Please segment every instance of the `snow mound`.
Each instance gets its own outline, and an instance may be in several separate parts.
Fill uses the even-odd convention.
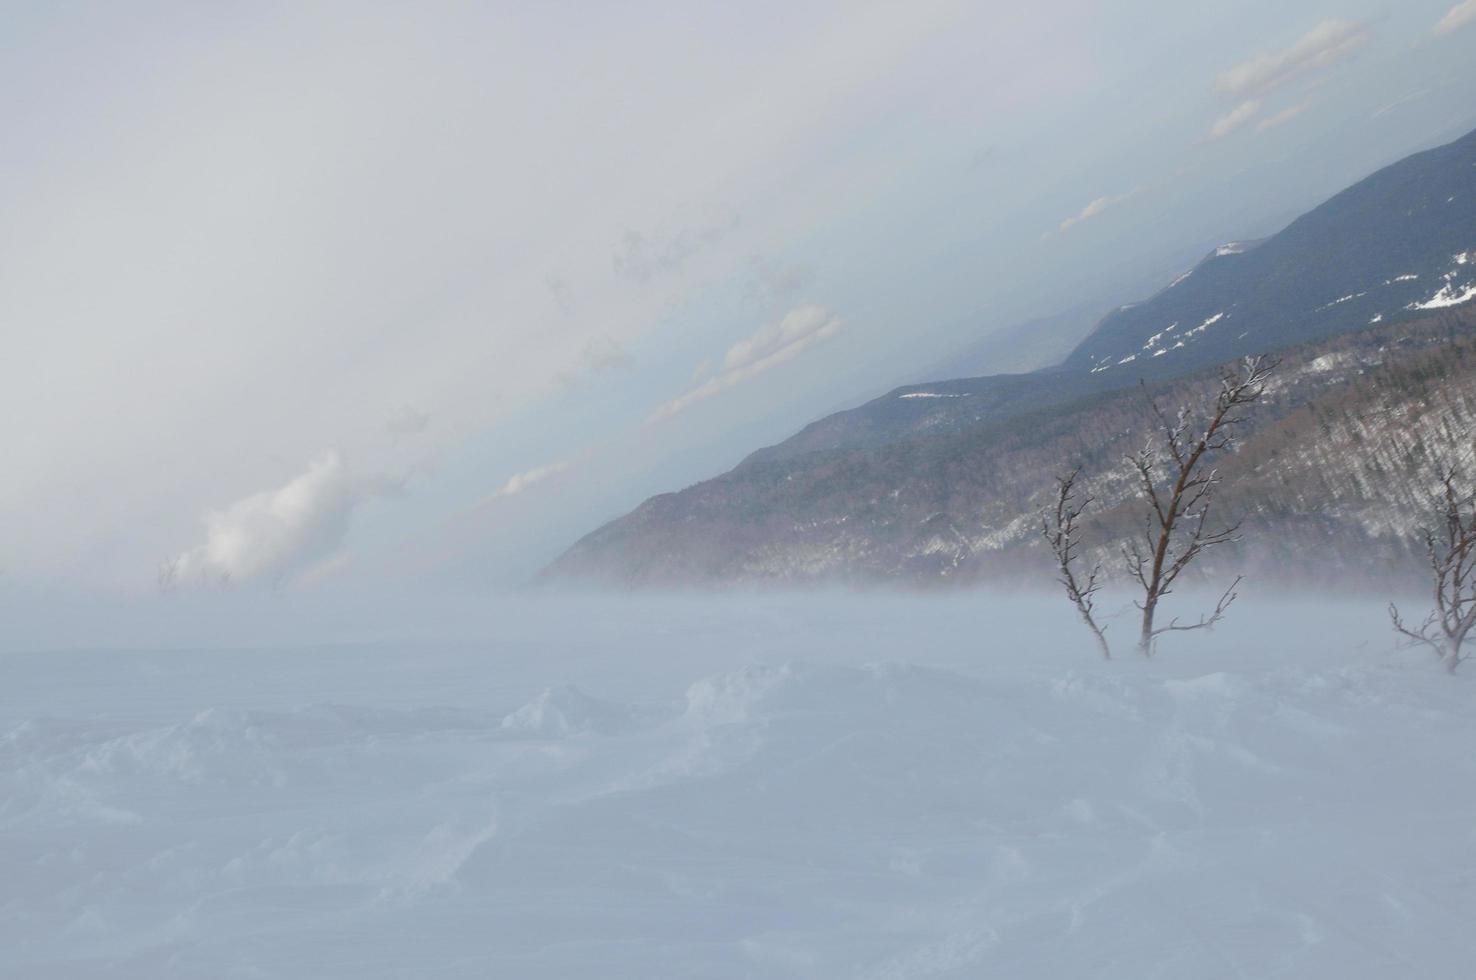
[[[546,689],[531,701],[505,716],[500,724],[503,731],[541,738],[564,738],[584,733],[611,735],[630,731],[640,726],[642,718],[628,707],[589,696],[572,684]]]
[[[685,715],[688,719],[709,724],[730,724],[748,720],[755,709],[795,676],[795,668],[790,663],[777,666],[752,666],[739,671],[714,676],[696,681],[688,689],[685,700]]]

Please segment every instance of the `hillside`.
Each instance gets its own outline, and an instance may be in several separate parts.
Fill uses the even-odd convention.
[[[1081,306],[1052,315],[1034,318],[1022,323],[991,332],[949,357],[934,365],[932,370],[919,375],[919,381],[926,382],[939,378],[973,377],[988,374],[1013,374],[1026,373],[1057,365],[1091,332],[1097,323],[1100,306]]]
[[[1448,443],[1475,424],[1463,399],[1472,382],[1468,357],[1476,291],[1476,132],[1446,146],[1411,156],[1350,187],[1264,242],[1224,245],[1149,300],[1112,312],[1057,368],[907,386],[855,409],[820,419],[781,444],[757,451],[729,473],[674,494],[661,495],[581,540],[548,569],[548,576],[642,585],[737,581],[873,580],[923,582],[1001,576],[1028,560],[1038,496],[1065,461],[1082,461],[1106,505],[1121,488],[1113,467],[1144,435],[1143,382],[1169,404],[1193,397],[1228,359],[1254,352],[1284,352],[1281,386],[1260,417],[1261,430],[1236,465],[1261,460],[1241,500],[1286,554],[1222,556],[1282,566],[1281,557],[1306,557],[1292,542],[1328,537],[1336,554],[1362,575],[1383,574],[1387,567],[1354,561],[1357,554],[1406,559],[1400,533],[1416,519],[1408,475],[1418,471],[1420,440]],[[1274,450],[1298,439],[1346,450],[1340,455]],[[1318,419],[1316,434],[1294,427]],[[1373,469],[1368,445],[1382,446]],[[1104,515],[1108,539],[1116,524]]]
[[[1408,157],[1347,188],[1263,242],[1232,242],[1219,247],[1151,298],[1110,312],[1058,366],[1021,375],[1009,374],[902,386],[858,408],[819,419],[786,441],[753,453],[755,460],[787,457],[822,449],[878,445],[919,433],[958,429],[1067,402],[1086,395],[1132,386],[1140,381],[1179,377],[1246,353],[1273,350],[1452,305],[1476,293],[1476,131],[1450,144]]]
[[[1141,445],[1151,420],[1144,392],[1132,390],[1095,396],[1070,407],[869,449],[845,449],[754,463],[682,492],[658,497],[578,543],[550,572],[642,586],[724,581],[900,580],[917,582],[1002,577],[1043,560],[1035,548],[1036,515],[1057,472],[1079,463],[1102,506],[1095,536],[1109,557],[1134,520],[1118,506],[1131,490],[1121,458]],[[1476,430],[1476,310],[1468,307],[1285,351],[1274,389],[1253,417],[1239,454],[1227,462],[1226,511],[1247,515],[1245,554],[1222,551],[1218,561],[1254,564],[1300,576],[1374,578],[1408,565],[1406,535],[1418,518],[1431,452],[1471,454],[1469,433]],[[1170,406],[1208,397],[1217,375],[1212,371],[1152,387],[1148,394]]]

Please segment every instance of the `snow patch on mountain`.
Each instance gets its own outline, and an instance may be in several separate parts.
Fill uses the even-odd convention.
[[[1476,252],[1465,251],[1451,256],[1453,267],[1442,276],[1443,284],[1439,290],[1424,301],[1408,304],[1406,309],[1419,311],[1452,307],[1476,299],[1476,278],[1468,278],[1461,268],[1466,265],[1476,263]]]

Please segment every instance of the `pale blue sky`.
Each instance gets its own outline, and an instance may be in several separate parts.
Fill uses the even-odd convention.
[[[1093,300],[1106,308],[1156,287],[1219,241],[1263,234],[1378,166],[1476,127],[1476,2],[1344,3],[495,4],[0,4],[0,173],[0,426],[10,463],[0,489],[0,590],[105,593],[152,602],[161,562],[185,589],[371,590],[409,581],[475,588],[516,584],[578,536],[650,495],[710,476],[822,414],[904,381],[986,332]]]

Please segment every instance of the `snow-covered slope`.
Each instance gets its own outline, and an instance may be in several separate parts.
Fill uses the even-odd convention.
[[[1057,602],[799,598],[690,603],[642,599],[624,607],[543,602],[493,610],[505,638],[482,646],[207,652],[5,655],[0,668],[0,975],[31,978],[725,978],[1157,977],[1459,978],[1475,959],[1476,676],[1448,678],[1422,657],[1388,651],[1378,606],[1277,608],[1249,594],[1223,632],[1167,646],[1158,661],[1101,663]]]
[[[1339,192],[1268,239],[1223,243],[1151,296],[1109,311],[1067,357],[1055,366],[1017,376],[996,368],[985,377],[960,377],[900,387],[859,407],[814,420],[784,442],[754,451],[749,461],[772,461],[843,448],[869,448],[1000,421],[1107,391],[1188,374],[1235,357],[1275,350],[1352,331],[1373,322],[1393,322],[1476,298],[1476,222],[1476,134],[1475,130],[1450,144],[1406,157]],[[907,399],[908,393],[943,389],[962,397],[946,401]]]
[[[1056,476],[1079,465],[1095,501],[1090,539],[1111,572],[1121,568],[1120,546],[1140,528],[1141,515],[1124,457],[1140,449],[1156,424],[1143,392],[1129,389],[999,423],[865,450],[842,450],[794,459],[753,462],[676,494],[662,495],[586,537],[558,560],[553,573],[633,586],[707,584],[747,580],[812,581],[829,579],[926,584],[1052,578],[1037,528]],[[1237,454],[1222,462],[1227,483],[1217,507],[1245,523],[1238,553],[1226,548],[1197,571],[1270,574],[1285,578],[1382,585],[1424,573],[1413,533],[1425,516],[1439,458],[1473,466],[1470,433],[1476,426],[1476,307],[1424,312],[1416,319],[1372,326],[1319,343],[1284,350],[1271,393],[1248,417]],[[1164,405],[1201,404],[1212,397],[1217,370],[1149,390]],[[934,386],[922,402],[949,402],[947,386]]]
[[[904,386],[860,406],[814,421],[781,443],[757,450],[730,472],[645,503],[580,539],[548,567],[547,576],[632,585],[814,579],[934,581],[965,574],[974,559],[1019,539],[1033,519],[1019,494],[999,495],[1005,457],[1019,449],[1019,436],[1054,431],[1061,417],[1106,438],[1123,431],[1091,417],[1096,407],[1120,408],[1123,392],[1195,376],[1242,355],[1336,347],[1372,327],[1400,331],[1442,315],[1471,318],[1476,312],[1476,131],[1446,146],[1410,156],[1341,192],[1265,241],[1226,243],[1147,300],[1113,310],[1058,366],[1029,373],[957,378]],[[1050,470],[1023,473],[1035,486],[1048,486],[1070,447],[1049,444]],[[1372,486],[1373,497],[1402,493],[1398,487]],[[1408,525],[1411,514],[1388,520],[1382,526]],[[1449,429],[1465,423],[1454,417],[1434,422]],[[1338,521],[1342,501],[1324,516]],[[1421,462],[1406,459],[1391,474]]]

